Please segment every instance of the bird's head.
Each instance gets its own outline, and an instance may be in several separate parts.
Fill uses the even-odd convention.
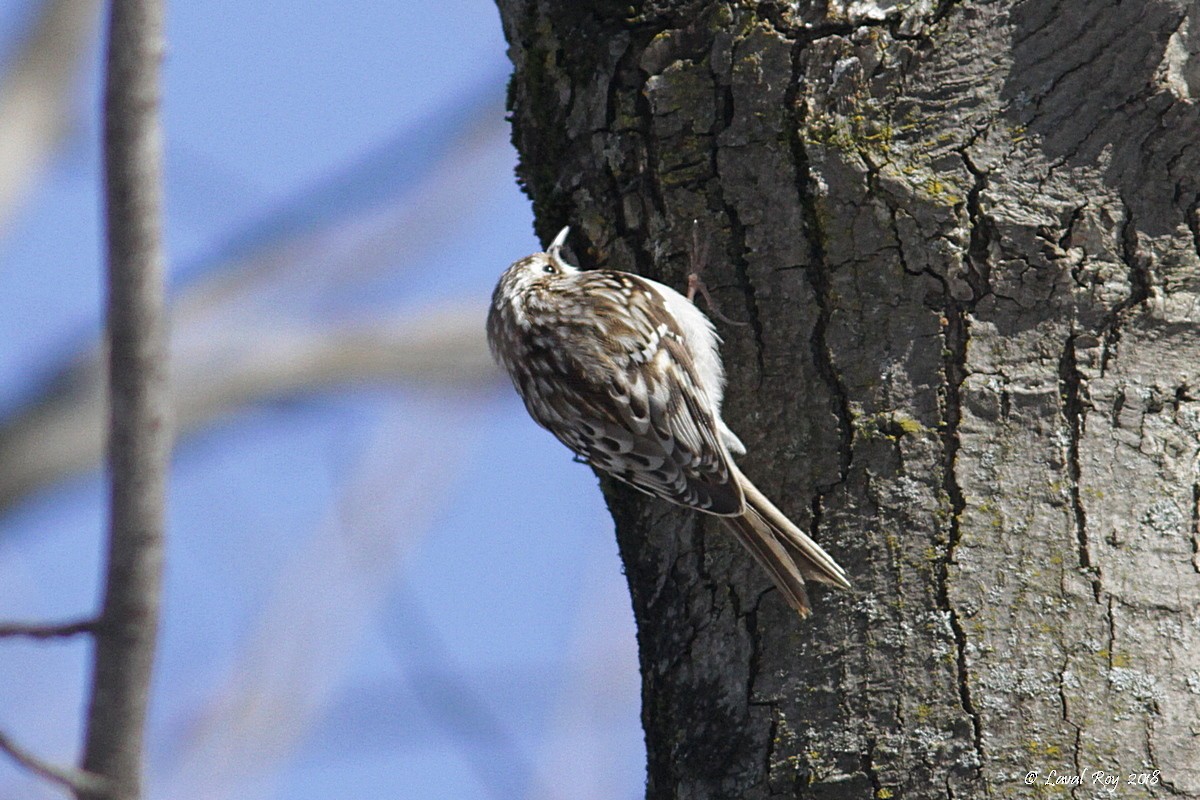
[[[515,300],[526,298],[529,294],[552,288],[555,282],[566,276],[577,274],[580,270],[564,261],[561,251],[569,231],[569,227],[564,227],[555,238],[545,252],[537,253],[518,260],[508,267],[501,277],[497,289],[497,295]]]

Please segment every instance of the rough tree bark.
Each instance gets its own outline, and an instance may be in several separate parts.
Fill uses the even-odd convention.
[[[606,482],[639,630],[650,798],[1094,796],[1200,795],[1200,531],[1200,256],[1200,120],[1192,93],[1200,94],[1200,13],[1184,0],[1076,0],[751,3],[497,0],[515,67],[510,96],[520,175],[546,239],[565,222],[583,264],[631,270],[683,285],[691,220],[697,217],[711,244],[707,278],[725,315],[749,322],[744,328],[719,323],[731,376],[726,418],[751,448],[743,469],[850,570],[853,593],[816,590],[814,618],[801,624],[720,526]],[[1084,786],[1042,785],[1050,772],[1083,778]]]

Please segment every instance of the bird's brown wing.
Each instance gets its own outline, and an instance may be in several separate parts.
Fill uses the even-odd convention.
[[[743,494],[720,439],[710,402],[697,380],[689,345],[658,294],[634,275],[592,270],[559,285],[557,307],[564,310],[554,324],[543,326],[530,337],[526,363],[531,366],[528,386],[518,386],[533,417],[590,464],[643,491],[691,508],[722,515],[740,514],[744,508]]]

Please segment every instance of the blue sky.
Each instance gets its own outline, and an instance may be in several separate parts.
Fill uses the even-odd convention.
[[[471,388],[376,382],[266,400],[218,420],[179,442],[172,475],[166,607],[150,729],[150,797],[624,798],[642,795],[643,766],[633,625],[612,531],[593,475],[526,417],[510,386],[493,376]],[[515,186],[502,102],[508,66],[496,8],[484,2],[366,4],[241,2],[170,3],[165,86],[167,221],[173,297],[182,304],[222,277],[233,279],[229,300],[211,314],[255,329],[408,314],[453,303],[477,307],[481,326],[493,282],[508,261],[536,249],[528,203]],[[100,302],[97,52],[77,84],[74,130],[0,242],[0,415],[39,395],[48,376],[95,340]],[[46,487],[0,517],[0,620],[74,617],[95,607],[104,510],[102,482],[94,471]],[[84,643],[0,643],[0,728],[44,756],[69,762],[77,749],[87,652]],[[0,758],[0,799],[61,796]],[[0,1],[4,64],[35,5]],[[176,332],[203,341],[206,330],[185,319]]]

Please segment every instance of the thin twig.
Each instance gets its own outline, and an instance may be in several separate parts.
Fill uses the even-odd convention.
[[[164,542],[166,479],[171,443],[171,424],[164,286],[165,259],[161,239],[162,146],[158,110],[163,27],[161,0],[112,0],[110,13],[104,105],[104,162],[107,250],[107,316],[110,416],[109,424],[110,514],[105,586],[90,690],[82,768],[107,779],[106,790],[79,792],[80,800],[138,800],[142,795],[144,731],[159,617]]]
[[[13,740],[0,730],[0,752],[6,753],[11,759],[33,773],[47,780],[60,785],[77,794],[88,792],[103,792],[107,783],[101,776],[71,767],[56,765],[43,760],[17,745]]]
[[[63,623],[34,623],[0,622],[0,638],[17,637],[40,639],[65,638],[85,634],[94,633],[98,622],[95,618],[90,618]]]

